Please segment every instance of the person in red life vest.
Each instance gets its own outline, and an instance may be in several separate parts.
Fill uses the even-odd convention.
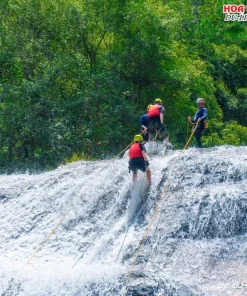
[[[192,120],[190,116],[187,117],[187,120],[195,126],[197,127],[194,129],[194,133],[196,140],[196,147],[198,148],[202,148],[201,138],[203,134],[205,127],[205,125],[204,124],[207,118],[208,112],[206,108],[205,107],[205,100],[202,98],[198,98],[196,102],[198,109],[193,119]]]
[[[160,98],[156,98],[153,106],[149,108],[148,112],[149,124],[149,141],[151,141],[157,138],[161,141],[165,141],[163,140],[168,137],[168,134],[164,124],[164,120],[165,110],[163,106],[162,105],[162,101]]]
[[[138,169],[144,172],[146,172],[146,176],[149,183],[150,185],[151,183],[151,172],[149,168],[149,163],[147,157],[146,150],[143,143],[143,137],[140,135],[135,135],[134,138],[133,142],[134,142],[131,146],[129,150],[129,170],[133,171],[133,180],[134,182],[137,178],[137,171]]]

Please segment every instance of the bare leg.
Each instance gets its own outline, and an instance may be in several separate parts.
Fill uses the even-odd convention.
[[[164,139],[164,143],[168,143],[169,141],[169,136],[168,136]]]
[[[137,179],[137,172],[133,172],[133,181],[134,183]]]
[[[151,172],[149,168],[146,168],[146,176],[149,184],[151,184]]]

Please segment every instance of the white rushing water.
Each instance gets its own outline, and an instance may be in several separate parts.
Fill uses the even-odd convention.
[[[247,173],[247,147],[219,147],[208,149],[189,149],[180,154],[180,151],[168,151],[161,156],[155,155],[151,156],[152,184],[149,188],[141,172],[137,184],[133,185],[126,158],[118,160],[89,162],[81,161],[60,167],[54,171],[35,175],[22,174],[18,175],[0,175],[0,295],[33,295],[37,296],[54,295],[88,296],[95,295],[217,295],[247,295]],[[165,189],[158,213],[147,234],[147,239],[135,261],[142,239],[154,213],[165,184]],[[31,258],[41,245],[43,247]]]

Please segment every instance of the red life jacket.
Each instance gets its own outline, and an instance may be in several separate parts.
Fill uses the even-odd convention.
[[[155,116],[160,116],[160,111],[161,113],[160,108],[160,106],[156,104],[149,108],[148,113],[148,118],[157,117]]]
[[[137,158],[143,158],[142,151],[140,147],[140,144],[139,143],[135,143],[130,147],[129,154],[130,159]]]

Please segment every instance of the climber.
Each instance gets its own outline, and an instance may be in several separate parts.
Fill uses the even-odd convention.
[[[204,124],[207,117],[208,113],[207,109],[203,106],[205,106],[205,100],[202,98],[198,98],[196,102],[198,109],[193,119],[189,116],[187,118],[188,121],[194,125],[194,133],[196,140],[197,145],[195,146],[198,148],[202,148],[201,138],[204,130]],[[197,123],[197,127],[196,125]]]
[[[134,136],[133,144],[131,146],[129,150],[129,170],[133,171],[133,180],[134,182],[137,178],[137,171],[138,169],[144,172],[146,172],[146,176],[149,184],[151,184],[151,172],[149,168],[149,163],[147,157],[146,150],[143,143],[143,139],[142,135],[139,135],[139,134]]]
[[[164,124],[164,118],[165,110],[163,106],[162,105],[162,101],[160,98],[156,98],[153,106],[149,108],[148,112],[149,124],[149,141],[151,141],[157,138],[161,141],[165,141],[163,140],[168,137],[168,134]]]
[[[143,136],[144,141],[148,142],[149,132],[148,128],[149,122],[148,113],[145,114],[140,117],[141,133]],[[152,104],[149,104],[147,107],[147,113],[150,108],[151,106],[152,108]]]

